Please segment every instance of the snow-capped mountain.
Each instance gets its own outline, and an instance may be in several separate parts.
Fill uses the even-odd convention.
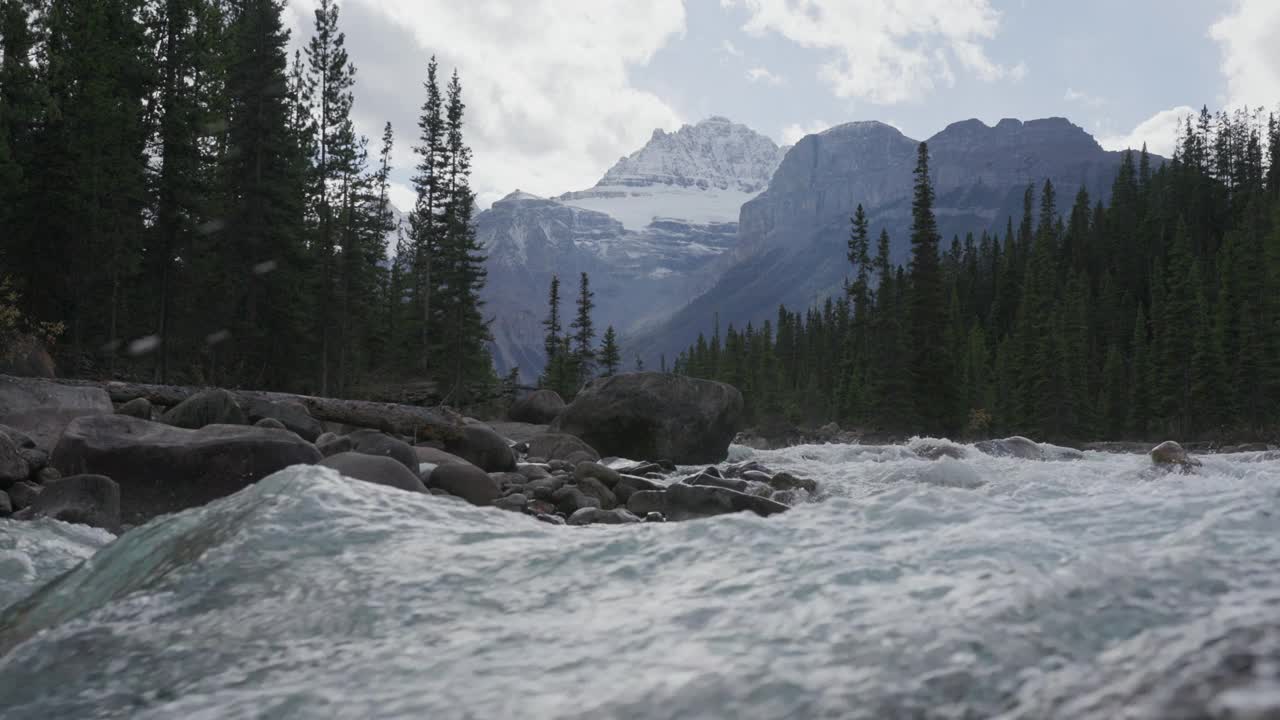
[[[709,288],[715,279],[718,258],[726,257],[736,238],[740,206],[763,191],[785,153],[771,139],[719,116],[669,133],[657,129],[646,146],[617,162],[593,188],[548,199],[516,191],[476,217],[477,234],[488,254],[488,279],[484,295],[487,316],[494,317],[494,359],[500,373],[517,366],[528,380],[542,370],[542,321],[551,276],[558,274],[562,282],[563,313],[570,316],[580,272],[589,272],[596,301],[595,321],[601,332],[610,324],[623,334],[662,320]]]

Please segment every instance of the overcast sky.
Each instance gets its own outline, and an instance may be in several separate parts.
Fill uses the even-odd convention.
[[[342,0],[340,21],[357,74],[356,121],[375,146],[384,122],[391,121],[397,136],[396,202],[404,210],[413,204],[407,181],[427,59],[435,53],[445,73],[459,69],[468,106],[467,138],[475,153],[473,184],[482,207],[516,189],[547,196],[589,187],[619,158],[644,145],[655,127],[672,130],[714,114],[728,116],[784,143],[842,122],[875,119],[893,124],[911,137],[922,140],[956,120],[1066,116],[1113,149],[1147,142],[1157,152],[1168,152],[1174,122],[1192,107],[1268,106],[1280,103],[1280,0],[654,0]],[[315,0],[289,0],[295,45],[311,35]]]

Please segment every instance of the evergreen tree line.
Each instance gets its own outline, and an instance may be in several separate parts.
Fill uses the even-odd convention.
[[[743,390],[751,422],[838,423],[891,433],[964,435],[1023,434],[1047,440],[1216,438],[1271,434],[1280,426],[1280,121],[1257,110],[1212,114],[1206,109],[1181,125],[1173,159],[1155,169],[1146,150],[1125,153],[1113,183],[1110,204],[1095,203],[1084,189],[1064,208],[1051,182],[1026,188],[1021,219],[1010,218],[1003,232],[955,238],[942,250],[933,216],[927,145],[921,143],[915,177],[910,265],[891,264],[889,236],[870,237],[870,220],[860,206],[853,217],[847,251],[852,270],[843,296],[799,313],[780,307],[776,319],[702,336],[676,360],[673,371],[731,383]]]
[[[545,329],[544,347],[547,359],[545,368],[537,383],[541,388],[554,390],[566,400],[572,399],[583,385],[596,376],[611,376],[617,374],[621,365],[620,349],[613,326],[607,326],[599,349],[594,346],[595,332],[592,315],[595,305],[588,274],[582,271],[576,303],[576,313],[567,331],[563,328],[560,312],[560,282],[558,276],[553,276],[549,288],[549,308],[547,318],[542,322]]]
[[[389,259],[388,238],[398,231],[388,194],[394,138],[389,122],[373,149],[352,123],[356,66],[348,55],[335,0],[319,0],[310,41],[290,58],[283,0],[0,0],[0,274],[9,277],[25,317],[67,328],[55,350],[64,372],[134,377],[153,381],[262,387],[334,395],[358,393],[362,384],[385,378],[430,377],[452,398],[471,397],[494,381],[479,293],[484,283],[483,254],[472,229],[471,152],[463,137],[465,107],[459,75],[440,81],[434,57],[428,66],[415,158],[417,201]]]

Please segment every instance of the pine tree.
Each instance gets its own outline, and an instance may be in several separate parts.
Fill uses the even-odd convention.
[[[437,75],[437,63],[434,56],[429,60],[424,87],[427,95],[418,120],[419,144],[413,148],[418,160],[412,181],[416,195],[415,207],[409,217],[412,261],[412,303],[415,310],[411,326],[417,330],[407,340],[411,357],[416,358],[413,367],[426,374],[431,368],[431,353],[434,318],[432,310],[432,290],[437,280],[432,276],[433,262],[442,241],[442,214],[445,203],[445,180],[447,159],[443,103]]]
[[[922,431],[938,433],[954,430],[958,424],[950,414],[954,404],[951,400],[954,388],[949,358],[944,344],[946,302],[938,252],[939,237],[933,211],[933,190],[929,176],[927,143],[921,143],[918,150],[912,211],[909,330],[911,355],[912,397],[915,413],[922,420]]]
[[[611,324],[606,330],[600,354],[600,360],[604,376],[608,377],[616,374],[621,364],[620,352],[617,342],[614,329]]]
[[[594,307],[594,293],[590,290],[588,273],[582,272],[580,278],[580,285],[577,303],[577,311],[575,319],[571,324],[573,344],[573,361],[578,373],[578,382],[582,383],[591,376],[594,370],[595,359],[594,342],[595,332],[593,327],[592,314]]]

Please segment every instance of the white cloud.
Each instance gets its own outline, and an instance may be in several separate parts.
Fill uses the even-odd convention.
[[[722,44],[722,50],[728,55],[736,57],[743,57],[743,53],[732,41],[725,39]]]
[[[445,82],[455,66],[461,77],[467,109],[467,139],[474,151],[473,185],[483,206],[517,188],[545,196],[588,187],[617,159],[641,146],[656,128],[675,129],[682,123],[679,113],[657,95],[631,86],[629,69],[646,64],[670,39],[684,33],[685,13],[682,0],[599,0],[569,13],[558,0],[487,0],[483,2],[370,0],[344,0],[339,23],[346,32],[350,56],[358,68],[356,120],[361,132],[376,140],[386,119],[396,128],[398,178],[407,179],[413,158],[408,150],[414,142],[427,60],[435,53]],[[290,0],[295,46],[310,38],[315,0]]]
[[[1280,36],[1280,4],[1273,0],[1235,0],[1232,10],[1210,28],[1209,35],[1220,44],[1222,56],[1220,68],[1227,82],[1227,94],[1223,101],[1229,107],[1256,106],[1273,107],[1280,101]]]
[[[1103,97],[1094,96],[1089,93],[1068,88],[1065,93],[1064,99],[1069,102],[1079,103],[1089,107],[1098,107],[1107,103]]]
[[[805,136],[824,131],[832,126],[825,121],[820,120],[803,126],[798,123],[794,123],[787,126],[782,129],[782,145],[793,145]]]
[[[1098,142],[1108,150],[1140,149],[1145,144],[1150,152],[1170,158],[1176,145],[1178,133],[1178,124],[1188,116],[1196,113],[1195,109],[1189,106],[1180,106],[1175,108],[1161,111],[1141,123],[1128,134],[1098,137]]]
[[[763,67],[753,67],[746,71],[746,77],[752,82],[761,82],[775,86],[783,84],[785,80],[784,78]]]
[[[881,105],[920,99],[933,89],[940,78],[943,85],[954,84],[953,62],[986,83],[1006,78],[1017,80],[1025,76],[1027,68],[1021,63],[1009,68],[996,63],[988,57],[982,43],[995,36],[1000,16],[987,0],[722,0],[722,6],[743,5],[751,15],[743,29],[752,34],[776,33],[804,47],[834,51],[836,58],[822,67],[821,74],[839,97],[864,99]]]

